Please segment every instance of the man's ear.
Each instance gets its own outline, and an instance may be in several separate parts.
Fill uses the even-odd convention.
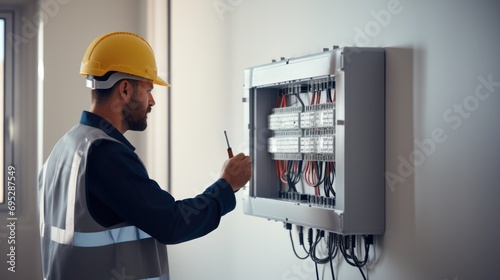
[[[117,86],[119,96],[123,99],[127,101],[129,100],[132,94],[131,94],[133,90],[132,84],[128,81],[126,80],[122,80],[121,82],[120,80],[118,87]]]

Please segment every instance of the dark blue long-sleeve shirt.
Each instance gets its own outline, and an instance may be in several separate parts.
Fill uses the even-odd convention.
[[[210,186],[201,194],[193,198],[176,201],[172,195],[161,189],[155,181],[150,179],[144,166],[134,151],[135,149],[131,144],[119,131],[103,118],[90,112],[84,111],[81,117],[80,123],[101,129],[110,136],[123,144],[107,140],[101,141],[93,145],[88,156],[86,180],[87,202],[92,217],[101,225],[107,227],[123,222],[127,222],[138,227],[162,243],[169,244],[179,243],[200,237],[215,229],[219,224],[221,217],[235,208],[236,201],[232,188],[226,180],[220,179]]]

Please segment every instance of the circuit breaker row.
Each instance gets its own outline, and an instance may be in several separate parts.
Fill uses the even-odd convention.
[[[328,154],[333,154],[335,145],[335,139],[333,134],[314,134],[310,136],[304,136],[300,137],[296,136],[285,136],[287,137],[273,135],[275,136],[268,139],[268,151],[271,153],[301,153]]]
[[[310,205],[326,207],[333,208],[335,207],[335,197],[327,197],[319,195],[306,194],[298,192],[279,191],[279,196],[280,198],[298,202],[301,203],[306,203]]]
[[[268,139],[268,152],[275,154],[307,154],[308,160],[334,160],[335,140],[335,103],[325,103],[301,107],[299,106],[272,109],[273,113],[268,118],[269,129],[273,130],[273,136]]]

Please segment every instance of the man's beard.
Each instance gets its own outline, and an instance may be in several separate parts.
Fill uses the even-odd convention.
[[[135,89],[130,100],[122,110],[123,121],[127,126],[128,130],[137,131],[144,131],[147,126],[147,113],[151,110],[144,110],[140,107],[139,102],[137,102],[136,92]]]

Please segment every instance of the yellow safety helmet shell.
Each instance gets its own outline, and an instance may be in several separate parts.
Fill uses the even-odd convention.
[[[153,50],[146,40],[135,34],[127,32],[112,32],[101,36],[97,38],[90,44],[85,53],[81,65],[80,74],[84,76],[89,76],[100,77],[111,71],[115,71],[133,75],[152,81],[155,85],[170,86],[168,83],[158,76],[156,62]]]

